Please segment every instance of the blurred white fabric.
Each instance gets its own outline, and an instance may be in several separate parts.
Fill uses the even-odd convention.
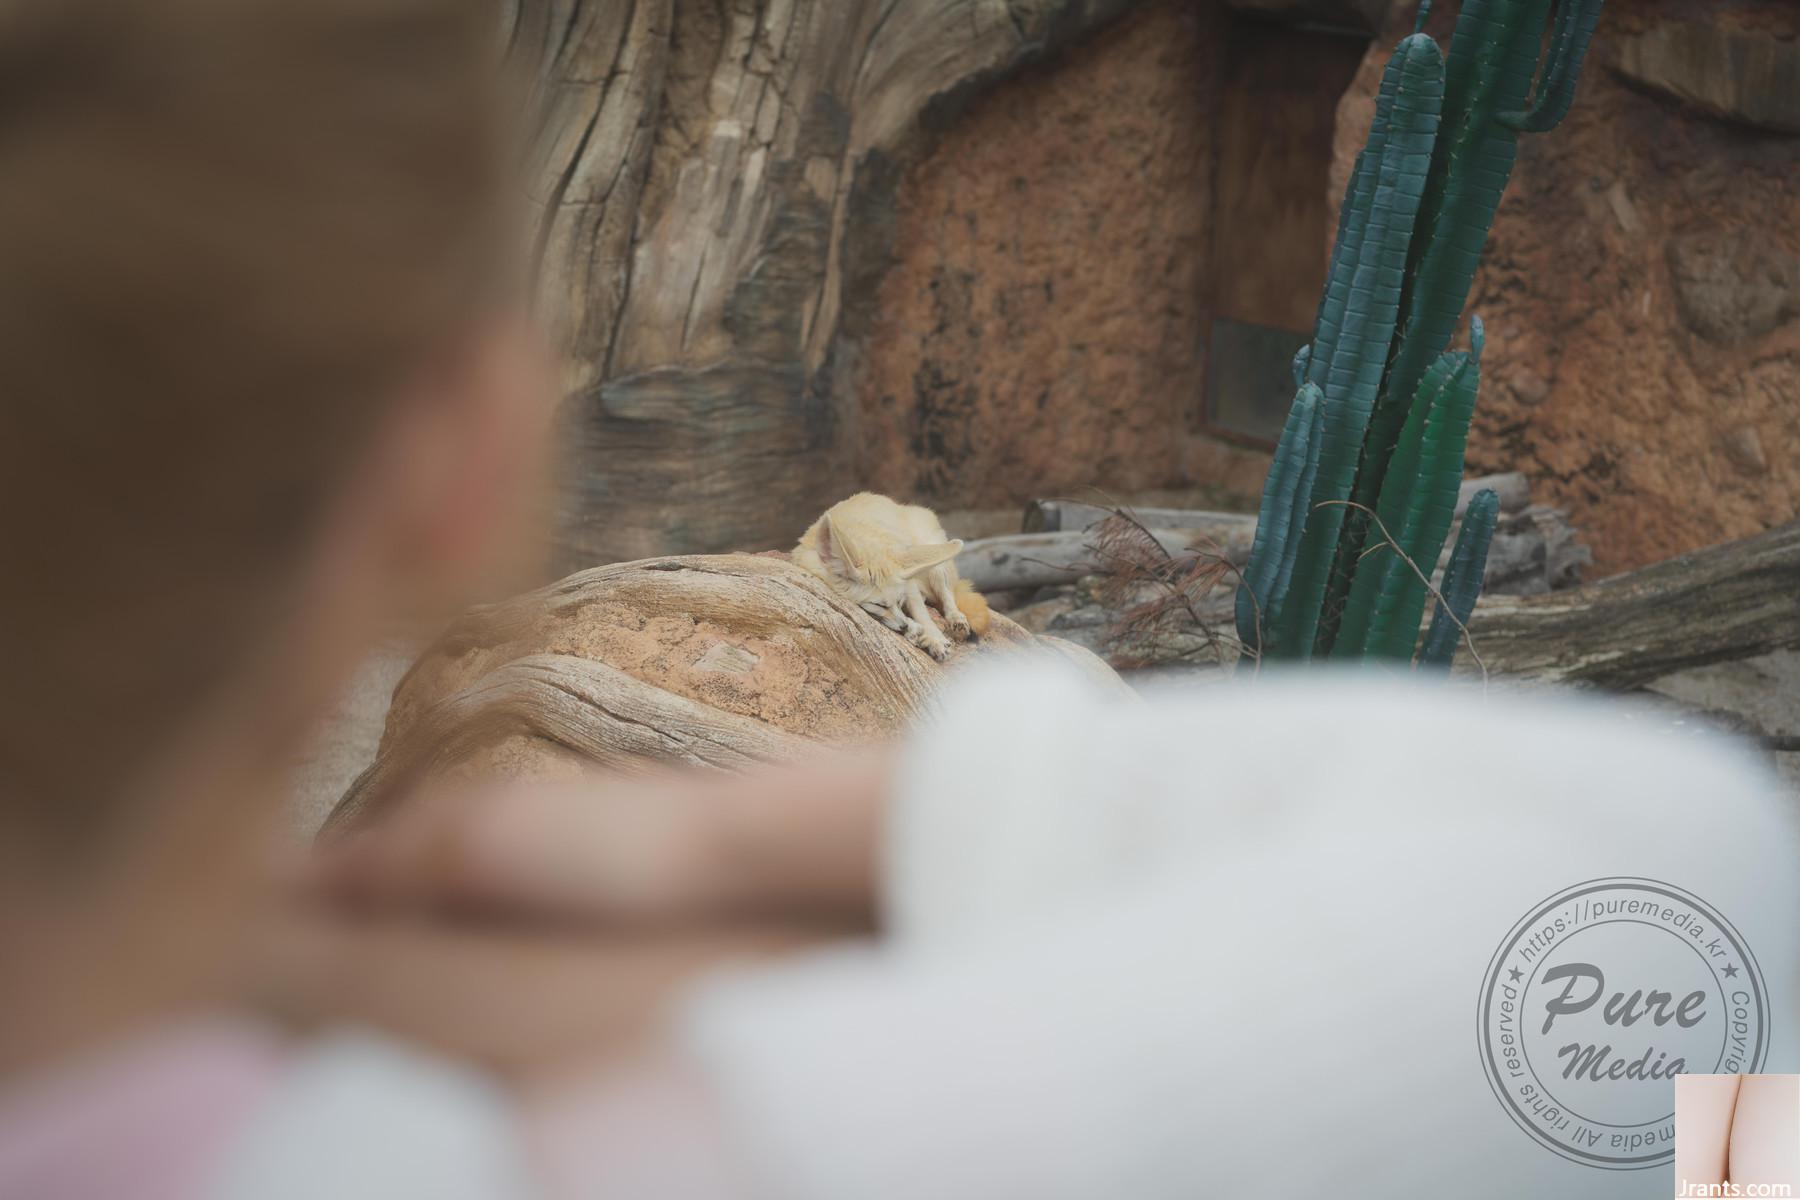
[[[509,1097],[498,1084],[473,1071],[371,1034],[341,1033],[319,1039],[304,1049],[231,1149],[208,1196],[218,1200],[529,1200],[540,1194]]]
[[[1603,876],[1653,877],[1693,892],[1726,916],[1756,953],[1773,999],[1768,1072],[1800,1069],[1800,836],[1793,801],[1751,757],[1725,741],[1674,733],[1613,703],[1332,676],[1219,683],[1129,704],[1051,662],[974,672],[950,687],[936,720],[910,743],[892,821],[885,898],[893,935],[888,943],[715,981],[693,999],[685,1018],[685,1045],[720,1090],[726,1122],[767,1196],[808,1200],[1072,1200],[1076,1198],[1669,1196],[1671,1169],[1606,1170],[1561,1159],[1514,1126],[1490,1089],[1477,1048],[1477,999],[1491,956],[1514,923],[1558,889]]]

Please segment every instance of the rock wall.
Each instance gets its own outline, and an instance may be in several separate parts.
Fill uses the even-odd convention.
[[[1306,33],[1235,15],[1219,0],[1151,0],[1099,33],[941,115],[927,150],[896,180],[885,244],[863,276],[878,280],[846,316],[842,389],[854,396],[858,477],[869,487],[943,506],[993,508],[1097,486],[1115,494],[1199,485],[1253,502],[1268,460],[1208,435],[1206,347],[1214,317],[1299,329],[1308,326],[1325,263],[1312,232],[1329,220],[1324,195],[1337,93],[1354,73],[1364,39]],[[1246,213],[1260,229],[1245,237]]]
[[[991,510],[1095,485],[1116,494],[1205,489],[1255,499],[1267,454],[1240,439],[1277,423],[1289,395],[1284,362],[1308,332],[1343,174],[1364,133],[1378,65],[1414,7],[1399,3],[1374,53],[1365,39],[1267,21],[1270,11],[1352,31],[1380,0],[796,0],[804,11],[699,1],[619,8],[567,0],[531,0],[521,45],[545,44],[544,89],[558,102],[540,172],[549,200],[542,286],[577,334],[558,545],[565,566],[666,551],[785,546],[833,498],[870,486],[942,507]],[[1593,538],[1599,570],[1618,570],[1790,519],[1800,490],[1800,329],[1800,8],[1786,0],[1610,0],[1579,102],[1561,130],[1527,137],[1473,297],[1490,330],[1488,379],[1472,449],[1473,470],[1522,469]],[[1441,0],[1432,20],[1447,35],[1455,0]]]
[[[863,315],[847,323],[845,389],[854,396],[858,477],[870,485],[945,506],[1001,506],[1096,485],[1117,493],[1198,485],[1254,496],[1265,460],[1208,436],[1206,333],[1218,315],[1288,326],[1308,323],[1344,180],[1367,128],[1375,85],[1390,46],[1409,29],[1414,5],[1398,4],[1337,104],[1330,174],[1319,209],[1285,213],[1280,236],[1244,235],[1243,223],[1293,188],[1248,181],[1293,154],[1295,120],[1256,93],[1258,36],[1295,55],[1317,51],[1298,30],[1249,24],[1208,0],[1154,0],[1064,54],[1000,83],[948,116],[894,190],[889,256],[878,265]],[[1800,7],[1776,0],[1609,0],[1574,110],[1555,132],[1526,136],[1470,302],[1489,328],[1486,378],[1469,455],[1471,473],[1524,469],[1539,500],[1565,507],[1596,553],[1593,575],[1610,574],[1792,520],[1800,506],[1800,143],[1791,130],[1800,60]],[[1457,6],[1436,6],[1431,28],[1447,44]],[[1336,86],[1328,63],[1315,73],[1326,104]],[[1291,292],[1301,319],[1269,302]],[[1317,255],[1291,252],[1312,236]]]
[[[1126,490],[1171,484],[1183,475],[1182,442],[1202,386],[1201,310],[1209,249],[1211,127],[1182,115],[1208,112],[1212,54],[1223,12],[1211,4],[1159,4],[1132,16],[1056,62],[1031,70],[971,104],[900,184],[890,265],[880,283],[854,384],[860,416],[858,473],[876,491],[972,507],[1015,503],[1038,493],[1095,484]]]
[[[1525,138],[1470,301],[1488,327],[1483,387],[1470,450],[1471,472],[1524,469],[1537,499],[1565,506],[1594,549],[1596,576],[1620,571],[1792,520],[1800,506],[1800,220],[1800,137],[1771,128],[1793,100],[1744,89],[1744,78],[1786,78],[1800,42],[1800,7],[1777,0],[1609,0],[1573,110],[1561,128]],[[1410,21],[1410,6],[1401,6],[1340,105],[1332,194],[1338,196],[1366,130],[1381,64]],[[1716,41],[1761,67],[1749,75],[1711,68],[1693,48]],[[1431,30],[1447,41],[1455,6],[1434,7]]]

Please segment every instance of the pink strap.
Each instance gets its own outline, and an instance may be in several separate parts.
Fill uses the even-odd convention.
[[[100,1200],[128,1196],[141,1200],[174,1200],[197,1195],[221,1152],[277,1078],[284,1056],[281,1040],[271,1031],[247,1021],[217,1018],[176,1026],[140,1037],[78,1063],[0,1087],[0,1197],[30,1197],[34,1200]]]

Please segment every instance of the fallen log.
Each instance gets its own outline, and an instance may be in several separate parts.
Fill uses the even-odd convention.
[[[1103,520],[1114,510],[1106,506],[1068,500],[1040,499],[1027,503],[1022,522],[1022,532],[1030,533],[1083,530]],[[1525,475],[1518,471],[1466,479],[1459,489],[1455,516],[1460,520],[1475,492],[1491,487],[1499,495],[1501,513],[1520,513],[1529,506],[1529,483]],[[1220,523],[1243,519],[1242,515],[1199,510],[1125,506],[1146,526],[1161,529],[1212,528]]]
[[[1076,513],[1081,523],[1073,527],[971,540],[957,559],[958,571],[982,591],[1000,591],[1066,584],[1100,570],[1105,558],[1097,546],[1098,526],[1112,510],[1092,508],[1093,517]],[[1590,556],[1561,511],[1530,505],[1519,512],[1503,513],[1491,546],[1485,573],[1485,588],[1496,594],[1529,595],[1575,585]],[[1247,562],[1254,536],[1255,518],[1247,514],[1133,508],[1129,510],[1171,555],[1179,557],[1198,551],[1221,555],[1239,567]],[[1075,506],[1040,500],[1042,521],[1069,520]],[[1453,525],[1434,571],[1440,573],[1450,554],[1457,532]]]
[[[1484,664],[1490,675],[1627,691],[1681,670],[1800,647],[1800,521],[1745,540],[1706,549],[1610,579],[1547,594],[1483,596],[1469,627],[1481,664],[1465,648],[1458,653],[1457,672],[1478,674]],[[1012,614],[1030,629],[1053,632],[1109,654],[1108,633],[1115,618],[1078,589],[1076,595],[1042,601]],[[1191,661],[1187,652],[1207,644],[1197,632],[1188,641],[1169,636],[1153,647],[1133,647],[1130,666],[1143,667]],[[1202,611],[1220,628],[1230,625],[1229,590],[1223,587],[1202,602]],[[1080,545],[1077,535],[1062,533],[987,540],[999,543],[1062,539],[1061,545]],[[985,546],[975,562],[984,564],[1004,550],[1002,546]],[[1162,530],[1157,535],[1166,547],[1184,531]]]
[[[1098,531],[1077,529],[1001,536],[969,541],[956,559],[957,572],[981,591],[992,592],[1066,584],[1096,572],[1104,557],[1097,544]],[[1248,557],[1255,528],[1255,517],[1241,514],[1212,514],[1218,521],[1206,527],[1149,530],[1166,552],[1178,557],[1192,553],[1196,545],[1241,564]]]
[[[1755,537],[1712,547],[1571,590],[1530,597],[1484,596],[1470,622],[1470,637],[1489,672],[1600,688],[1629,689],[1684,669],[1800,646],[1800,522],[1793,522]],[[1457,659],[1459,673],[1481,670],[1465,649]]]

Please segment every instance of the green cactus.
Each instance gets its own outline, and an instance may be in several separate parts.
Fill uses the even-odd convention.
[[[1442,354],[1421,383],[1376,508],[1381,538],[1369,547],[1356,569],[1334,651],[1343,656],[1409,659],[1417,639],[1427,593],[1427,581],[1420,576],[1436,564],[1451,524],[1462,473],[1466,437],[1478,387],[1481,328],[1477,318],[1471,352]]]
[[[1243,639],[1266,659],[1303,659],[1316,656],[1412,658],[1427,588],[1395,548],[1417,563],[1434,564],[1447,531],[1479,377],[1480,325],[1471,330],[1471,352],[1446,355],[1515,156],[1519,133],[1549,130],[1567,113],[1602,0],[1558,0],[1540,79],[1532,86],[1552,0],[1464,0],[1446,61],[1433,40],[1419,31],[1401,41],[1383,74],[1373,124],[1346,193],[1312,342],[1295,363],[1296,375],[1318,390],[1303,421],[1290,417],[1264,490],[1262,521],[1285,516],[1284,529],[1259,533],[1239,599],[1240,637],[1246,610],[1262,637]],[[1316,455],[1309,501],[1292,503],[1293,486]],[[1388,534],[1371,547],[1371,513],[1378,515]]]
[[[1269,639],[1269,652],[1285,657],[1302,656],[1315,638],[1321,601],[1329,579],[1344,515],[1343,507],[1321,507],[1321,503],[1349,498],[1401,302],[1407,250],[1424,188],[1442,100],[1443,62],[1436,42],[1420,33],[1402,41],[1383,76],[1374,127],[1359,159],[1340,226],[1347,235],[1338,246],[1317,321],[1306,377],[1326,396],[1322,444],[1310,515],[1303,512],[1300,540],[1282,620]]]
[[[1321,442],[1322,393],[1316,383],[1302,382],[1291,407],[1264,490],[1250,563],[1236,598],[1236,624],[1240,640],[1253,651],[1260,649],[1260,623],[1264,615],[1280,607],[1289,584],[1299,542],[1289,534],[1299,526],[1293,515],[1309,501],[1317,469]],[[1303,370],[1305,350],[1296,359],[1296,376]]]
[[[1441,673],[1448,672],[1462,638],[1462,630],[1472,614],[1481,589],[1487,558],[1499,511],[1499,496],[1493,489],[1482,489],[1471,500],[1439,590],[1439,600],[1419,654],[1418,669]]]
[[[1370,419],[1364,466],[1352,499],[1366,508],[1375,505],[1399,431],[1426,366],[1448,346],[1471,287],[1483,246],[1514,163],[1520,131],[1547,132],[1565,115],[1601,8],[1601,0],[1561,0],[1535,103],[1527,108],[1550,0],[1466,0],[1453,37],[1445,87],[1443,134],[1434,150],[1431,174],[1409,263],[1402,336],[1396,339],[1386,387]],[[1366,543],[1368,523],[1365,514],[1352,510],[1325,606],[1323,649],[1330,650],[1333,615],[1341,608],[1351,572]]]

